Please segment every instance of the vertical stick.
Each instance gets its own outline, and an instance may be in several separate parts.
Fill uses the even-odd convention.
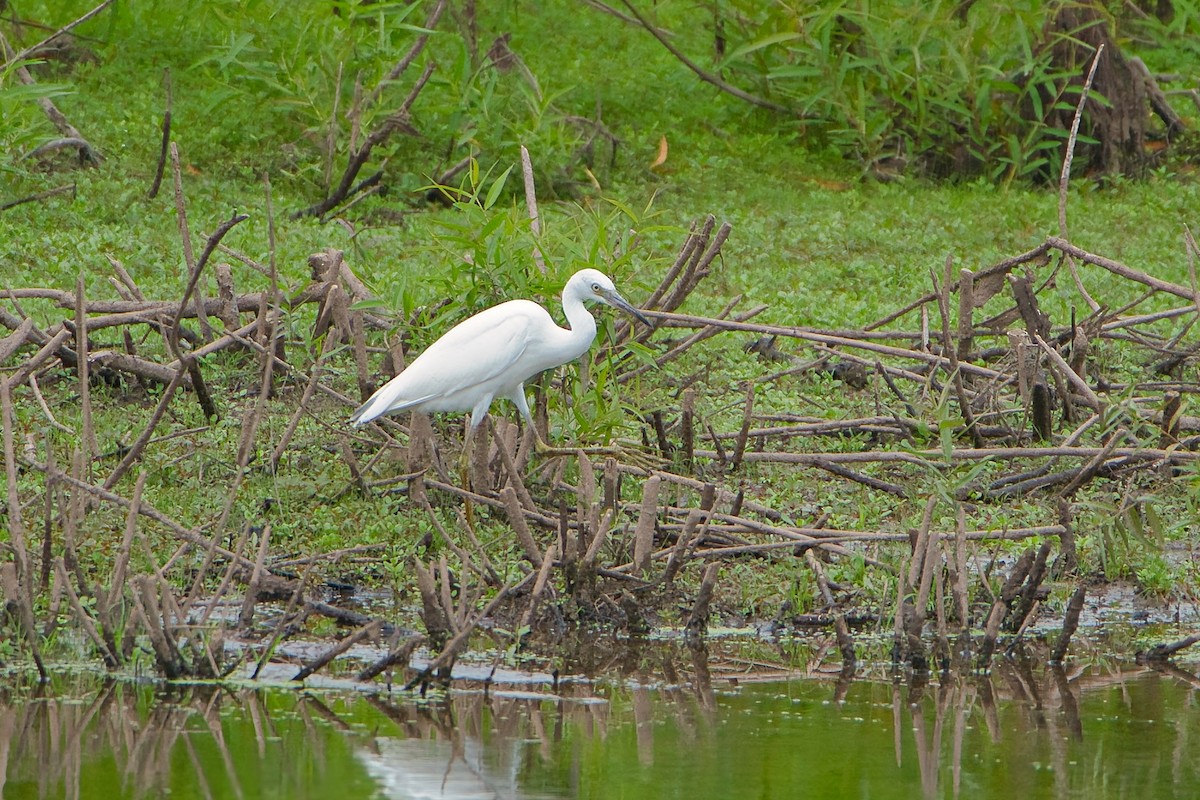
[[[252,623],[255,606],[260,589],[261,580],[265,569],[265,562],[269,546],[271,527],[269,523],[264,525],[260,535],[259,545],[256,559],[249,582],[246,589],[243,605],[239,617],[239,624],[243,627],[248,627]]]
[[[371,379],[367,356],[363,314],[361,310],[351,310],[349,317],[352,343],[355,361],[360,398],[364,401],[370,397],[374,390],[374,385]]]
[[[21,506],[18,490],[18,473],[15,461],[15,450],[13,416],[13,409],[8,381],[0,378],[0,412],[3,418],[3,441],[7,494],[7,517],[10,539],[14,553],[18,576],[23,588],[28,587],[29,563],[26,545],[25,527],[21,515]]]
[[[568,575],[572,574],[573,567],[580,554],[579,549],[579,539],[570,536],[569,520],[566,501],[560,498],[558,509],[558,546],[563,555],[564,568]]]
[[[538,604],[543,593],[555,561],[555,543],[550,543],[537,575],[530,597],[530,605],[522,619],[519,629],[527,632],[532,626],[534,622]]]
[[[175,203],[183,253],[189,281],[196,267],[196,261],[189,229],[183,190],[179,153],[177,144],[173,140],[169,146],[173,174]],[[202,281],[196,280],[193,290],[193,299],[197,312],[197,319],[204,337],[208,341],[213,338],[212,330],[207,319]]]
[[[621,476],[616,459],[610,456],[605,459],[604,468],[604,489],[603,508],[615,514],[621,501]],[[600,509],[596,507],[591,521],[593,529],[599,518]]]
[[[268,262],[270,282],[269,302],[271,314],[267,315],[268,297],[265,292],[260,306],[257,333],[262,337],[261,342],[264,347],[264,371],[267,397],[273,396],[273,355],[284,361],[286,356],[284,348],[285,337],[276,336],[276,326],[280,317],[279,306],[280,296],[276,256],[276,235],[274,219],[271,185],[268,172],[263,172],[263,180],[268,242]]]
[[[344,62],[338,61],[334,85],[334,96],[326,133],[325,150],[325,161],[323,175],[323,189],[327,196],[332,188],[334,158],[336,151],[336,144],[338,129],[337,121],[341,97],[341,83],[343,76]]]
[[[123,599],[126,575],[131,552],[133,539],[136,533],[138,518],[145,481],[145,473],[139,471],[127,515],[125,532],[116,557],[115,566],[109,583],[110,587],[107,600],[99,610],[102,619],[107,627],[111,626],[112,610],[117,604],[117,599]]]
[[[649,573],[656,524],[658,499],[662,481],[661,476],[655,475],[647,480],[644,486],[642,503],[635,531],[633,555],[634,571],[644,576]]]
[[[683,564],[689,544],[697,528],[704,517],[704,513],[697,509],[690,509],[679,534],[674,548],[669,558],[660,582],[668,587],[673,581],[675,576]]]
[[[1074,518],[1072,504],[1066,498],[1060,497],[1058,501],[1058,523],[1063,526],[1063,532],[1059,537],[1061,554],[1055,569],[1056,574],[1060,576],[1068,572],[1074,571],[1077,565],[1077,554],[1073,526]]]
[[[690,468],[694,460],[694,427],[695,405],[695,392],[691,387],[683,392],[681,420],[680,424],[682,444],[684,455],[684,467]]]
[[[735,443],[731,467],[735,470],[739,468],[743,458],[753,418],[754,400],[754,383],[748,380],[747,384],[742,425]]]
[[[705,635],[709,616],[709,610],[720,567],[720,563],[712,563],[705,568],[695,604],[689,616],[685,626],[686,634],[690,637],[700,638]]]
[[[535,241],[533,256],[535,262],[541,275],[546,276],[547,270],[540,247],[536,242],[540,239],[540,225],[532,165],[529,153],[525,146],[521,144],[520,148],[522,171],[527,208],[530,219],[530,229]]]
[[[904,636],[906,597],[909,585],[907,578],[912,563],[908,571],[902,567],[897,571],[897,594],[896,609],[893,622],[893,666],[898,667],[899,663],[906,659],[906,645]],[[915,548],[910,560],[915,561],[917,552]]]
[[[56,468],[54,448],[50,437],[46,435],[43,439],[46,449],[46,469],[44,486],[45,490],[42,553],[42,562],[40,568],[40,589],[44,592],[49,586],[53,554],[53,522],[54,500],[58,490],[55,484],[54,473]],[[56,615],[50,615],[50,620],[54,619]]]
[[[956,508],[955,568],[955,579],[952,592],[960,625],[960,634],[964,634],[970,630],[969,617],[969,604],[967,575],[965,510],[959,503]]]
[[[969,360],[973,345],[974,275],[972,271],[964,268],[960,270],[959,291],[958,345],[957,354],[960,361]]]
[[[593,465],[586,455],[581,453],[578,461],[579,473],[577,492],[577,498],[578,552],[586,552],[593,537],[597,535],[597,531],[593,523],[593,511],[597,487]]]
[[[170,136],[172,114],[173,98],[171,75],[169,68],[165,68],[163,72],[163,79],[165,94],[165,104],[162,126],[160,153],[155,175],[148,193],[148,198],[153,199],[157,196],[164,174]]]
[[[936,276],[932,276],[941,322],[943,351],[949,362],[948,376],[953,384],[961,414],[965,425],[976,448],[984,447],[983,439],[975,422],[973,412],[965,390],[963,375],[960,368],[950,329],[949,299],[953,261],[952,256],[948,255],[945,262],[943,279],[939,287]]]
[[[929,531],[933,509],[937,501],[931,497],[926,507],[926,514],[922,522],[922,528],[924,544],[924,554],[921,564],[921,574],[916,603],[919,617],[925,619],[934,574],[941,563],[937,551],[938,537]]]
[[[88,469],[86,475],[90,478],[90,466],[91,456],[99,452],[99,447],[95,436],[92,417],[92,406],[90,400],[90,372],[84,279],[82,273],[77,276],[75,303],[75,310],[77,362],[77,370],[83,427],[81,444],[87,456]]]
[[[825,603],[833,615],[836,639],[843,659],[843,675],[852,674],[856,667],[856,658],[854,642],[847,625],[844,613],[836,607],[836,602],[824,571],[819,561],[809,547],[804,553],[806,562],[816,578],[820,592]]]
[[[1050,664],[1062,664],[1066,656],[1071,638],[1077,628],[1086,597],[1086,586],[1081,584],[1073,594],[1065,613],[1062,632],[1052,652]]]
[[[241,325],[236,304],[236,293],[232,273],[232,267],[227,263],[220,263],[215,265],[213,269],[218,291],[218,305],[217,316],[229,331],[237,330]]]
[[[1059,184],[1058,211],[1059,234],[1062,239],[1068,239],[1067,212],[1068,189],[1075,146],[1082,116],[1100,59],[1106,46],[1102,43],[1097,49],[1081,92],[1069,134]],[[1100,306],[1089,294],[1082,283],[1073,259],[1068,254],[1066,258],[1069,269],[1077,289],[1093,312],[1099,310]]]
[[[497,426],[495,418],[491,418],[494,431],[494,440],[508,476],[508,486],[512,488],[522,507],[526,509],[533,510],[536,506],[523,481],[520,469],[515,460],[516,442],[516,425],[507,425],[503,435]]]
[[[534,539],[525,520],[524,513],[516,492],[509,485],[500,490],[500,498],[504,504],[506,512],[518,541],[534,568],[541,569],[543,562],[543,554]]]

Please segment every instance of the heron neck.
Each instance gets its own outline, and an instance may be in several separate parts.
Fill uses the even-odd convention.
[[[572,296],[565,296],[563,302],[563,308],[570,332],[571,341],[577,351],[576,356],[581,355],[589,348],[596,335],[597,328],[596,321],[581,300]]]

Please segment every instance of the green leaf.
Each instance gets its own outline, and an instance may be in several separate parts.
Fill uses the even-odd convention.
[[[507,179],[512,170],[514,165],[510,165],[493,183],[487,193],[483,206],[486,209],[490,209],[495,203],[499,197],[503,189]]]
[[[477,235],[477,239],[481,241],[488,239],[500,226],[504,222],[506,218],[504,214],[497,213],[493,215],[491,219],[487,222]]]
[[[741,46],[726,56],[725,62],[728,63],[740,59],[753,52],[781,43],[802,38],[798,32],[791,31],[773,34]]]

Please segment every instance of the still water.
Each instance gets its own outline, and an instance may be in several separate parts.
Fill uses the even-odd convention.
[[[818,798],[1194,798],[1200,796],[1200,680],[1190,671],[1111,664],[1066,673],[1007,665],[988,676],[970,675],[922,684],[821,678],[755,683],[693,671],[673,685],[643,686],[628,679],[601,686],[583,682],[518,689],[462,690],[421,700],[409,695],[111,683],[92,677],[59,678],[47,690],[19,682],[0,691],[0,795],[4,798],[409,798]]]

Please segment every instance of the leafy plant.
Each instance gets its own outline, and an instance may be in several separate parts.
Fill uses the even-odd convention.
[[[717,72],[756,85],[761,93],[804,114],[806,136],[817,142],[824,140],[877,172],[891,172],[913,164],[934,175],[986,174],[994,182],[1049,174],[1055,169],[1067,132],[1044,121],[1050,108],[1073,109],[1068,81],[1077,76],[1056,70],[1043,31],[1057,6],[1033,0],[1007,6],[1001,15],[985,4],[878,2],[847,0],[819,4],[786,2],[766,6],[746,0],[723,0],[715,10],[719,20],[732,21],[737,41],[717,63]]]

